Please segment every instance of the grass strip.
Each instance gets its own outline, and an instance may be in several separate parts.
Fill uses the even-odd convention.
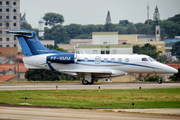
[[[133,108],[132,103],[134,103],[134,108],[180,108],[180,88],[172,88],[168,89],[147,89],[141,90],[141,92],[137,89],[130,89],[124,90],[120,89],[110,90],[112,89],[101,90],[100,92],[97,90],[57,90],[59,91],[51,90],[26,90],[4,91],[0,91],[0,102],[5,103],[17,104],[25,102],[24,98],[27,97],[27,103],[34,105],[43,106],[57,106],[62,107],[83,108],[122,108]]]

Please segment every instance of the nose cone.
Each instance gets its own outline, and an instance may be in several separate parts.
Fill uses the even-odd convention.
[[[178,69],[177,71],[175,68],[168,66],[166,70],[166,72],[173,73],[178,73]]]

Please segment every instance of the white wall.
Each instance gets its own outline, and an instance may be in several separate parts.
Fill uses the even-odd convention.
[[[108,44],[118,44],[118,35],[93,35],[92,38],[92,44],[95,45],[100,44],[104,44],[106,42]]]

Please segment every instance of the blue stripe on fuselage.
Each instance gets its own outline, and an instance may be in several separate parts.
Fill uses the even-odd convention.
[[[111,64],[115,63],[115,64],[128,65],[137,66],[149,68],[158,69],[163,70],[159,68],[156,68],[148,66],[136,64],[131,63],[117,62],[113,62],[109,61],[105,62],[102,60],[100,61],[103,63],[113,63]],[[77,60],[79,62],[86,62],[83,60],[79,60],[81,59]],[[88,60],[88,62],[95,62],[95,60]]]

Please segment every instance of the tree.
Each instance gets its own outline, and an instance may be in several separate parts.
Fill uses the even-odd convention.
[[[111,21],[110,12],[108,11],[105,24],[107,24],[111,23]]]
[[[180,24],[180,14],[178,14],[174,16],[167,19],[169,21],[174,21],[172,22],[176,23]]]
[[[133,45],[133,53],[135,53],[140,54],[141,52],[141,47],[139,45],[135,45],[134,47]]]
[[[172,76],[169,78],[173,81],[180,81],[180,68],[178,68],[178,73],[176,73]]]
[[[61,14],[55,13],[49,12],[51,13],[46,13],[43,18],[45,21],[45,25],[54,26],[59,23],[62,24],[64,22],[64,18]]]
[[[156,6],[154,13],[153,18],[156,23],[156,25],[160,24],[157,22],[160,20],[160,16],[157,5]]]
[[[65,28],[67,32],[69,37],[72,39],[74,39],[74,37],[78,36],[82,34],[83,34],[83,32],[81,28],[82,26],[79,24],[69,24],[71,25],[66,25]]]
[[[127,20],[120,20],[119,23],[119,25],[123,26],[127,26],[131,23]]]
[[[30,24],[26,22],[23,22],[20,27],[22,28],[20,29],[27,30],[33,30]]]
[[[55,40],[56,45],[58,43],[69,43],[70,39],[68,36],[66,29],[61,25],[59,24],[55,26],[54,26],[51,28],[50,29],[46,27],[45,29],[44,38],[44,39]]]
[[[158,52],[156,52],[157,48],[156,50],[156,46],[151,45],[148,43],[147,42],[144,46],[140,47],[138,45],[134,46],[133,47],[133,53],[144,54],[150,56],[155,59],[158,59]]]
[[[179,41],[175,43],[172,47],[171,51],[172,55],[175,55],[179,60],[180,58],[180,41]]]

